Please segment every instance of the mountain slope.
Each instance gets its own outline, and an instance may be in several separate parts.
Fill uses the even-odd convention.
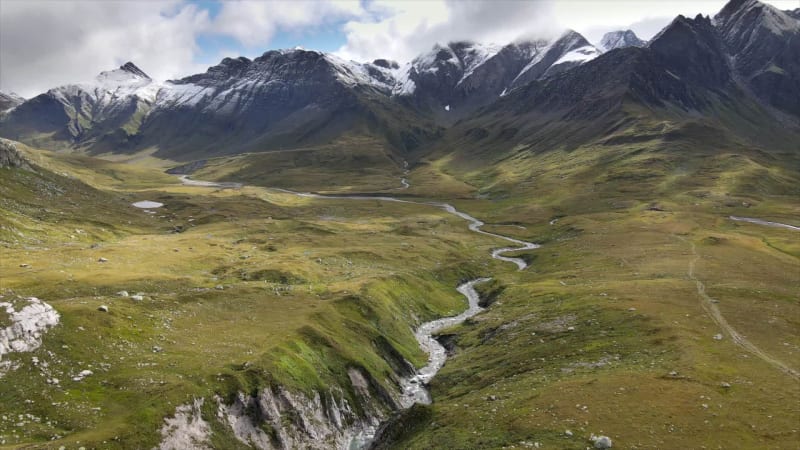
[[[447,142],[442,147],[459,149],[465,159],[478,154],[504,153],[521,147],[542,151],[558,148],[573,148],[593,142],[641,142],[665,138],[662,134],[652,130],[645,132],[652,124],[664,121],[681,127],[689,126],[707,146],[714,142],[743,140],[756,145],[786,150],[795,149],[800,127],[800,116],[777,116],[757,89],[753,79],[747,79],[743,70],[759,61],[748,57],[747,49],[759,43],[768,47],[755,53],[761,55],[771,50],[777,57],[771,61],[785,61],[780,58],[797,50],[784,45],[769,47],[773,36],[758,37],[765,29],[763,20],[743,22],[737,27],[727,26],[719,17],[739,17],[756,12],[765,17],[789,17],[752,2],[730,3],[714,23],[707,17],[698,16],[693,19],[679,16],[644,48],[629,47],[610,52],[560,75],[529,83],[450,130]],[[800,89],[792,83],[793,60],[784,62],[789,69],[781,72],[784,105],[790,106],[800,98]],[[735,36],[756,36],[742,43]]]
[[[601,53],[576,31],[568,30],[555,41],[536,54],[514,79],[509,87],[509,90],[526,85],[532,81],[539,80],[560,73],[584,63],[598,56]]]
[[[137,133],[142,121],[154,102],[160,86],[130,61],[117,69],[99,74],[93,83],[68,85],[52,89],[21,104],[9,113],[0,124],[0,131],[9,138],[51,147],[69,147],[75,145],[86,147],[125,147],[131,144],[130,139]]]
[[[774,107],[796,116],[800,115],[800,66],[800,18],[755,0],[733,0],[726,5],[714,19],[730,54],[737,72],[758,97]]]
[[[461,41],[437,46],[402,67],[385,59],[362,64],[320,52],[300,50],[270,51],[255,59],[227,58],[204,73],[158,84],[131,63],[100,75],[93,84],[63,86],[31,99],[10,110],[0,122],[0,135],[51,148],[74,148],[92,153],[153,151],[156,157],[183,161],[248,152],[296,149],[339,143],[361,136],[386,144],[392,160],[399,162],[411,151],[428,148],[442,133],[442,129],[463,120],[476,124],[465,128],[459,125],[452,135],[475,129],[475,135],[487,134],[487,114],[493,118],[497,135],[523,137],[527,128],[533,135],[570,143],[604,135],[628,117],[624,105],[654,109],[654,115],[722,114],[735,133],[741,132],[738,122],[750,133],[755,122],[763,125],[775,120],[792,128],[800,113],[800,22],[790,14],[752,0],[733,0],[712,20],[699,16],[691,20],[681,15],[638,52],[643,43],[630,31],[611,32],[604,37],[602,47],[621,52],[594,66],[602,52],[571,29],[554,41],[517,42],[502,47]]]
[[[52,148],[79,148],[93,153],[126,152],[155,149],[155,156],[179,160],[252,151],[264,151],[328,143],[345,134],[374,135],[386,140],[395,150],[405,151],[436,135],[436,127],[423,122],[390,100],[389,96],[394,82],[393,69],[374,64],[351,63],[323,53],[303,50],[269,51],[253,61],[246,58],[226,59],[205,73],[163,83],[154,82],[131,62],[116,70],[100,74],[94,84],[65,86],[48,91],[15,108],[0,124],[0,133],[8,137]]]
[[[25,99],[13,93],[5,93],[0,91],[0,113],[7,111],[17,106],[25,101]]]

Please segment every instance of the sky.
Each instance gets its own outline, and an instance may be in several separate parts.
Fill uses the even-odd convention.
[[[403,63],[430,49],[434,44],[460,40],[502,44],[525,38],[552,38],[569,28],[582,33],[590,42],[597,43],[605,32],[621,29],[633,29],[641,39],[649,39],[679,14],[693,17],[699,13],[712,16],[724,6],[725,0],[402,0],[229,0],[0,0],[0,91],[13,92],[29,98],[58,85],[91,81],[100,71],[113,69],[130,60],[155,79],[168,80],[202,72],[225,57],[245,56],[254,58],[271,49],[300,47],[334,53],[344,58],[359,61],[387,58]],[[780,9],[800,8],[800,0],[767,0]]]

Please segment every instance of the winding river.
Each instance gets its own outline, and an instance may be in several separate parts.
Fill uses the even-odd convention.
[[[800,231],[800,227],[795,226],[776,222],[768,221],[761,219],[755,218],[732,216],[728,216],[731,220],[751,223],[761,225],[788,229],[796,231]]]
[[[434,337],[441,330],[461,323],[484,309],[479,305],[479,296],[474,286],[492,279],[487,277],[482,277],[465,282],[457,287],[457,291],[468,299],[468,308],[459,315],[437,319],[421,324],[415,332],[415,336],[422,350],[429,354],[428,364],[416,371],[414,375],[402,378],[400,381],[402,392],[400,403],[403,408],[407,408],[416,403],[431,404],[431,396],[426,386],[443,366],[447,357],[446,350]],[[491,258],[515,264],[520,271],[528,267],[528,263],[522,258],[503,255],[510,252],[516,252],[537,249],[540,245],[507,236],[482,230],[485,223],[447,203],[414,201],[387,196],[370,195],[366,196],[358,195],[351,196],[304,193],[278,188],[269,189],[302,197],[319,199],[372,200],[412,204],[435,207],[467,221],[469,230],[506,241],[514,245],[491,250]],[[350,449],[358,449],[368,447],[377,429],[369,427],[353,438]],[[225,188],[236,187],[229,183],[222,183],[194,180],[184,175],[180,177],[182,183],[194,186]],[[404,186],[408,184],[404,177]]]

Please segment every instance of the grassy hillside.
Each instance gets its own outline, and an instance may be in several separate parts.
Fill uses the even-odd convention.
[[[753,217],[800,226],[800,153],[725,136],[701,123],[664,122],[649,139],[642,130],[629,130],[627,136],[643,139],[609,139],[572,149],[544,149],[534,143],[506,147],[495,141],[488,146],[447,144],[420,166],[439,175],[425,179],[458,179],[475,188],[475,200],[462,200],[456,204],[495,224],[487,229],[542,243],[542,248],[527,256],[533,264],[526,272],[496,274],[491,310],[446,333],[455,355],[433,381],[433,406],[415,408],[399,415],[384,437],[384,448],[535,448],[587,448],[591,434],[610,436],[618,448],[792,448],[797,441],[800,357],[800,249],[797,231],[732,221],[729,215]]]
[[[373,381],[373,396],[390,387],[403,358],[419,365],[425,362],[410,327],[428,318],[460,312],[465,303],[452,287],[470,276],[492,276],[495,281],[482,287],[489,310],[444,333],[453,356],[432,382],[433,406],[417,406],[396,416],[379,445],[400,448],[586,448],[591,433],[611,436],[617,448],[791,448],[797,440],[799,381],[780,367],[800,371],[800,252],[795,231],[729,220],[734,215],[800,225],[800,163],[797,154],[780,147],[758,146],[743,138],[721,138],[713,125],[665,121],[623,131],[612,137],[571,149],[538,147],[533,143],[479,146],[452,137],[427,158],[412,160],[409,174],[391,157],[368,161],[374,171],[353,171],[361,151],[374,155],[371,141],[351,140],[352,159],[333,159],[335,148],[211,159],[193,175],[198,179],[238,180],[254,185],[334,192],[383,192],[446,200],[487,222],[485,229],[541,243],[543,248],[521,255],[533,264],[525,272],[487,257],[498,241],[467,231],[464,223],[431,207],[383,202],[300,198],[259,187],[223,190],[182,186],[156,168],[27,150],[30,159],[44,167],[36,173],[2,170],[4,226],[1,287],[7,295],[39,296],[63,315],[37,352],[12,356],[21,367],[7,374],[0,389],[6,417],[33,416],[0,422],[0,436],[9,444],[57,445],[96,447],[151,447],[157,443],[163,418],[191,399],[282,386],[309,394],[342,385],[351,400],[357,396],[347,377],[349,368],[363,369]],[[215,425],[215,446],[234,448],[238,441],[221,425]],[[152,215],[129,206],[140,199],[165,203]],[[213,422],[216,409],[210,401],[203,408],[203,417]],[[120,290],[143,294],[141,302],[117,295]],[[88,367],[94,374],[78,382],[71,377]],[[397,191],[400,176],[408,178],[411,188]]]
[[[453,314],[464,308],[464,299],[453,289],[459,281],[485,270],[488,251],[495,240],[473,236],[462,222],[434,208],[378,202],[315,201],[255,188],[220,190],[179,186],[155,172],[51,154],[43,157],[50,167],[59,167],[68,177],[39,167],[36,173],[2,170],[4,232],[0,283],[4,298],[35,295],[53,306],[61,315],[61,323],[45,335],[42,347],[33,352],[3,356],[20,367],[6,373],[0,388],[6,420],[0,421],[0,438],[11,444],[133,448],[155,446],[163,419],[194,396],[230,395],[272,385],[310,393],[341,385],[354,406],[359,404],[348,378],[348,368],[358,367],[375,380],[374,389],[391,389],[393,354],[422,365],[425,358],[411,334],[411,325],[435,316]],[[152,214],[129,206],[130,202],[147,199],[166,204]],[[216,438],[229,447],[236,441],[222,429]],[[95,373],[79,381],[72,380],[83,369]],[[207,403],[207,420],[214,420],[214,405]],[[143,299],[118,295],[124,290]],[[87,176],[89,164],[98,170]],[[119,189],[130,183],[136,190]],[[104,304],[109,312],[97,311]]]

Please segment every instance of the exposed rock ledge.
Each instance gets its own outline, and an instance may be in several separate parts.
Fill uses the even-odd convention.
[[[0,168],[20,168],[30,170],[31,168],[27,161],[18,150],[13,142],[6,139],[0,138]]]
[[[212,420],[221,424],[238,440],[249,447],[263,450],[272,449],[347,449],[358,435],[377,428],[391,406],[386,404],[385,395],[374,395],[370,389],[377,387],[368,381],[362,371],[351,368],[348,372],[352,391],[358,398],[360,413],[354,408],[341,388],[335,387],[324,393],[317,392],[310,396],[280,387],[263,389],[255,396],[239,392],[230,404],[217,395],[213,399],[216,405],[216,417],[203,419],[202,414],[203,399],[196,399],[192,403],[179,406],[173,418],[167,418],[161,432],[163,438],[158,450],[203,449],[211,447],[211,427],[206,420]]]
[[[57,311],[50,305],[34,297],[29,298],[0,302],[0,309],[6,317],[0,316],[0,376],[11,367],[11,361],[1,361],[5,355],[16,352],[32,352],[42,345],[42,335],[50,328],[58,324],[60,317]]]

